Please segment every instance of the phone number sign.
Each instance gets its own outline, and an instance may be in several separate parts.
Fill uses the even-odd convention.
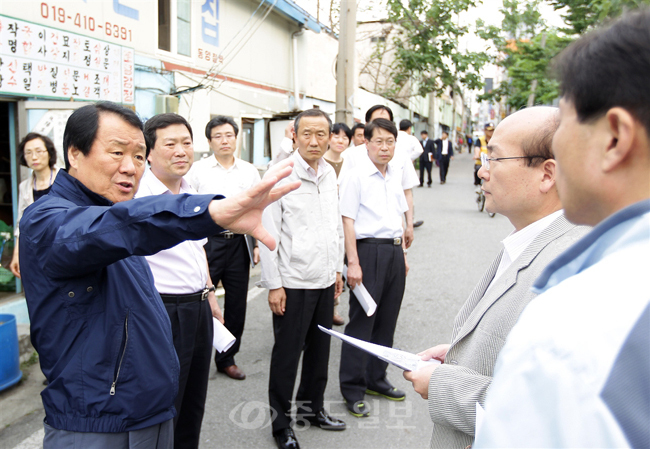
[[[128,104],[134,104],[134,49],[91,38],[85,36],[0,15],[0,93],[16,95],[52,98],[97,101],[104,100]]]

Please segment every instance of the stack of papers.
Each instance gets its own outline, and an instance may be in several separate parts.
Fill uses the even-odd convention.
[[[440,361],[436,360],[423,361],[420,356],[404,351],[384,346],[371,343],[345,335],[336,331],[331,330],[319,325],[319,329],[324,332],[358,348],[386,362],[394,365],[406,371],[415,371],[425,366],[433,364],[440,364]]]

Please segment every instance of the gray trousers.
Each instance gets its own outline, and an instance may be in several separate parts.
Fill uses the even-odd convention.
[[[74,432],[56,429],[44,423],[44,432],[43,449],[58,449],[62,448],[71,449],[173,449],[173,420],[171,419],[160,424],[134,431],[118,433],[96,433]]]

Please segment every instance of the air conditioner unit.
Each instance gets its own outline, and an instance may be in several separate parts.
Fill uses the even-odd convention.
[[[166,113],[178,113],[179,105],[179,101],[178,97],[169,95],[157,95],[155,99],[155,114]]]

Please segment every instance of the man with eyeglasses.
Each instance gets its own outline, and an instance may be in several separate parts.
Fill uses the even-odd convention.
[[[474,447],[491,448],[549,447],[560,448],[650,448],[650,294],[648,279],[650,271],[650,97],[647,81],[650,68],[650,7],[625,14],[607,26],[589,32],[565,49],[553,62],[561,88],[559,127],[553,139],[553,149],[559,166],[557,184],[567,218],[573,222],[594,226],[593,230],[549,265],[532,286],[539,295],[520,316],[500,354],[493,381],[486,400],[486,415]]]
[[[503,240],[503,249],[496,257],[455,318],[450,344],[440,344],[421,353],[423,360],[436,359],[444,363],[426,367],[414,372],[405,372],[404,377],[413,383],[415,391],[428,400],[430,415],[434,425],[431,446],[443,448],[464,448],[474,443],[476,402],[482,405],[491,383],[496,358],[508,335],[525,306],[536,296],[529,288],[549,262],[585,234],[588,229],[570,224],[563,214],[562,207],[556,186],[557,166],[550,146],[557,127],[557,108],[537,107],[519,111],[503,120],[496,129],[489,143],[479,175],[483,180],[487,210],[507,216],[515,230]]]
[[[340,208],[342,217],[348,268],[347,282],[353,289],[362,282],[378,306],[373,316],[367,316],[353,291],[350,295],[349,322],[345,329],[345,334],[366,341],[391,347],[405,287],[405,278],[408,271],[402,215],[408,208],[402,184],[401,172],[389,163],[394,155],[398,132],[392,121],[379,117],[367,124],[364,132],[367,157],[360,160],[356,168],[346,173],[340,183]],[[340,387],[349,412],[356,417],[368,417],[370,412],[364,400],[365,394],[381,396],[391,400],[400,401],[405,399],[405,393],[391,385],[386,376],[387,363],[375,358],[356,348],[344,344],[341,351],[340,373]]]
[[[225,326],[236,338],[235,344],[223,353],[215,352],[215,362],[218,371],[235,380],[244,380],[246,376],[243,370],[236,365],[234,357],[239,351],[245,322],[250,266],[250,258],[245,236],[227,230],[209,238],[205,247],[212,280],[215,286],[221,281],[225,291],[224,312]],[[206,124],[205,134],[214,157],[209,157],[196,162],[187,174],[187,178],[191,186],[200,194],[221,194],[229,198],[255,185],[260,181],[260,174],[256,167],[234,155],[237,148],[237,137],[239,128],[232,118],[223,116],[216,116]],[[253,263],[259,263],[259,251],[257,247],[253,250]]]

